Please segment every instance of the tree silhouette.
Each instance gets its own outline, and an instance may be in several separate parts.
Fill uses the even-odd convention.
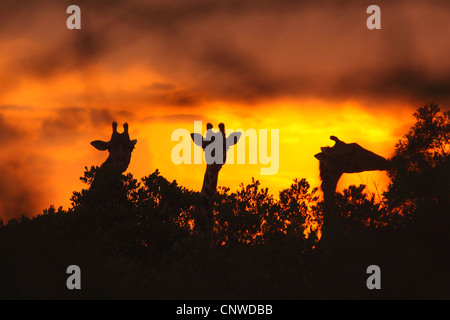
[[[281,229],[291,238],[303,238],[310,235],[314,238],[315,237],[314,233],[318,231],[320,216],[319,218],[317,203],[319,198],[317,195],[318,191],[317,187],[312,188],[306,179],[294,179],[290,187],[282,190],[279,194],[280,218],[283,224]]]
[[[252,177],[252,183],[246,186],[241,183],[240,188],[236,193],[230,193],[230,188],[220,188],[217,197],[216,219],[215,232],[218,243],[231,245],[239,243],[250,244],[262,243],[262,226],[264,222],[264,217],[272,215],[273,207],[275,203],[272,195],[268,194],[268,189],[260,189],[260,182]]]
[[[375,200],[375,194],[370,192],[366,189],[366,185],[362,184],[358,186],[351,186],[336,194],[336,200],[338,215],[338,219],[342,229],[346,233],[357,231],[366,232],[368,227],[373,228],[385,227],[388,223],[387,220],[388,216],[386,209],[383,203]]]
[[[414,114],[416,122],[409,131],[396,145],[395,154],[391,161],[393,165],[388,172],[391,182],[387,191],[384,195],[391,210],[396,211],[414,221],[421,220],[438,219],[432,215],[439,215],[439,219],[447,219],[444,214],[448,212],[450,197],[450,111],[441,113],[438,105],[432,103],[420,108]]]

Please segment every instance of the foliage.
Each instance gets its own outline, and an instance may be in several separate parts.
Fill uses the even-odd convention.
[[[242,183],[235,192],[223,186],[217,190],[214,214],[215,224],[211,243],[193,235],[197,206],[200,202],[200,195],[164,178],[158,170],[138,181],[130,174],[123,175],[96,167],[87,168],[81,179],[88,188],[73,193],[71,207],[67,209],[50,207],[31,219],[24,216],[5,223],[0,221],[0,298],[78,298],[207,298],[211,299],[242,298],[246,299],[275,298],[316,298],[375,297],[364,286],[365,279],[355,278],[355,274],[364,274],[363,268],[376,262],[393,277],[383,280],[383,297],[416,297],[428,292],[440,297],[447,296],[439,290],[440,281],[427,287],[426,283],[418,284],[415,290],[408,285],[404,270],[411,270],[412,277],[417,278],[416,272],[436,273],[432,266],[438,264],[445,275],[450,264],[440,250],[440,244],[450,241],[446,227],[449,221],[449,112],[441,114],[437,105],[429,104],[415,112],[416,123],[397,145],[389,175],[392,182],[380,201],[362,185],[350,187],[335,195],[338,218],[344,237],[325,244],[319,240],[323,206],[318,188],[310,186],[306,179],[296,179],[275,197],[254,178],[246,186]],[[83,270],[83,290],[78,294],[65,289],[65,267],[75,263]],[[405,228],[405,218],[412,222],[413,228]],[[37,272],[29,272],[29,265]],[[434,264],[426,262],[432,257]]]
[[[416,122],[409,131],[396,145],[395,154],[391,161],[392,166],[388,173],[391,180],[388,191],[384,195],[391,210],[397,211],[413,220],[430,219],[430,213],[444,212],[448,210],[450,195],[450,111],[441,113],[439,107],[432,103],[420,108],[414,115]]]

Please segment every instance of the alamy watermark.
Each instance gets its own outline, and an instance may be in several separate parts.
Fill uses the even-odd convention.
[[[225,139],[221,132],[208,129],[202,135],[202,121],[194,121],[194,133],[191,135],[187,129],[183,128],[176,129],[172,132],[171,141],[179,141],[172,149],[171,157],[173,164],[201,164],[205,162],[208,164],[223,164],[224,152],[226,152],[226,164],[260,164],[264,166],[260,168],[261,175],[273,175],[277,173],[279,169],[279,129],[249,129],[245,130],[239,129],[225,129]],[[203,148],[194,147],[194,144]],[[207,146],[204,145],[206,140]]]
[[[71,5],[67,7],[66,13],[71,15],[66,19],[66,25],[69,30],[77,30],[81,29],[81,8],[77,5]],[[366,13],[371,15],[367,19],[366,23],[367,29],[372,30],[381,29],[381,10],[379,6],[375,5],[371,5],[366,9]]]

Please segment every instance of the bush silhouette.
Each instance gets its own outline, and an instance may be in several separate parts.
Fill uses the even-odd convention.
[[[296,179],[275,197],[254,178],[246,186],[242,183],[236,192],[224,187],[219,188],[214,209],[215,224],[211,243],[193,235],[196,208],[200,200],[200,195],[164,178],[158,170],[138,181],[129,173],[125,175],[95,167],[87,168],[81,179],[87,188],[73,193],[71,207],[66,210],[51,206],[36,217],[15,219],[0,225],[0,298],[195,298],[222,299],[239,298],[250,299],[273,298],[386,298],[431,297],[448,298],[449,279],[447,273],[450,263],[441,248],[449,242],[448,224],[449,190],[449,112],[441,113],[436,105],[430,104],[415,112],[416,123],[397,145],[389,174],[392,182],[379,200],[362,185],[349,187],[336,195],[338,218],[345,236],[325,244],[319,241],[323,207],[317,187],[312,187],[306,179]],[[375,262],[383,269],[383,290],[374,293],[365,287],[365,269]],[[72,264],[80,265],[83,275],[82,290],[78,292],[69,291],[65,286],[65,269]],[[425,274],[433,278],[420,277]]]
[[[408,133],[397,143],[394,156],[392,160],[392,168],[388,172],[391,182],[387,191],[384,195],[390,210],[397,212],[420,225],[425,225],[433,229],[440,224],[448,225],[449,219],[448,209],[450,204],[450,111],[441,113],[438,106],[432,103],[418,109],[414,115],[416,122]],[[435,224],[433,228],[429,223]]]

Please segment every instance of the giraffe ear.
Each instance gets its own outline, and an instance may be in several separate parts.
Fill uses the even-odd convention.
[[[316,158],[320,161],[322,161],[326,159],[327,158],[325,154],[321,152],[322,153],[319,153],[313,156]]]
[[[133,139],[132,141],[131,139],[131,143],[133,147],[136,145],[137,141],[137,139]]]
[[[203,148],[203,138],[201,134],[197,133],[191,133],[191,137],[194,143],[198,146],[199,146]]]
[[[103,151],[108,149],[109,147],[109,142],[107,142],[99,140],[94,140],[96,141],[92,141],[90,144],[97,149]]]
[[[241,136],[242,133],[240,132],[233,132],[227,137],[226,142],[227,147],[229,147],[236,144],[239,140]]]

